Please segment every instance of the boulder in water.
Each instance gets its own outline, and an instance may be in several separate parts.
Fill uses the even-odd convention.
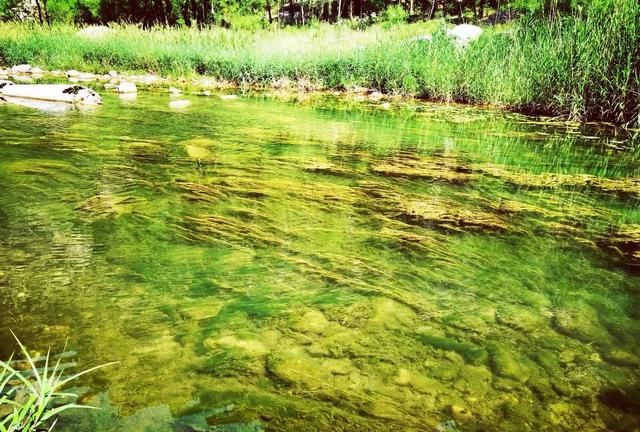
[[[135,84],[130,82],[123,81],[115,87],[118,93],[137,93],[137,88]]]
[[[6,98],[26,99],[55,102],[64,102],[78,104],[95,105],[103,103],[100,96],[90,89],[79,85],[57,84],[36,84],[32,85],[26,84],[15,84],[9,81],[0,81],[0,95]]]

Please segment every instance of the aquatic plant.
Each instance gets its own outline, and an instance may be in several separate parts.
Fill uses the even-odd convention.
[[[114,363],[109,363],[93,367],[68,377],[63,376],[65,369],[61,364],[60,355],[52,369],[50,363],[51,357],[50,350],[44,358],[45,365],[40,369],[36,366],[37,359],[31,356],[29,352],[16,335],[12,332],[31,370],[27,372],[14,368],[11,361],[6,362],[0,361],[0,407],[9,404],[11,411],[4,419],[0,420],[0,432],[32,432],[46,430],[51,431],[55,427],[58,415],[64,411],[74,408],[97,409],[94,407],[81,405],[67,401],[78,399],[76,394],[60,391],[65,385],[83,375]],[[13,382],[17,382],[17,386],[10,386]]]

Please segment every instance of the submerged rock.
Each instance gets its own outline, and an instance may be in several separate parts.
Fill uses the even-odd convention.
[[[473,413],[468,409],[458,405],[451,405],[450,408],[451,416],[455,419],[461,422],[471,421],[474,417]]]
[[[506,347],[500,345],[496,345],[490,349],[491,359],[491,366],[495,373],[500,376],[511,379],[518,382],[526,382],[530,376],[530,371],[523,363],[519,356]]]
[[[626,351],[618,349],[612,349],[610,350],[603,350],[602,354],[605,361],[613,365],[627,367],[640,367],[640,357],[634,355]]]
[[[586,343],[595,343],[601,346],[606,346],[610,344],[611,340],[611,336],[607,330],[600,321],[597,311],[589,305],[582,303],[571,305],[572,308],[557,310],[554,317],[553,322],[558,331],[563,334],[570,337]]]
[[[422,334],[417,337],[423,344],[431,346],[435,348],[447,351],[453,351],[462,356],[467,363],[474,364],[482,364],[487,360],[488,355],[486,350],[474,344],[468,342],[460,341],[447,337],[434,335]]]
[[[207,149],[202,147],[190,144],[185,145],[185,149],[189,157],[193,159],[209,159],[213,156],[211,152]]]
[[[322,312],[315,310],[310,310],[305,313],[300,318],[296,319],[292,325],[292,328],[297,331],[304,333],[323,334],[328,328],[330,324]]]
[[[264,430],[261,423],[257,420],[252,422],[246,423],[231,423],[214,425],[209,427],[208,432],[263,432]]]
[[[495,315],[498,322],[519,331],[532,334],[537,332],[546,330],[549,324],[548,319],[544,314],[532,308],[514,305],[506,305],[506,306],[499,308]]]
[[[192,104],[191,103],[190,101],[186,100],[177,100],[173,101],[169,101],[169,107],[173,109],[182,109],[187,107]]]
[[[224,336],[217,339],[207,339],[204,343],[205,347],[212,349],[216,349],[222,347],[233,348],[241,350],[248,355],[252,357],[258,357],[266,355],[269,351],[267,347],[261,342],[257,340],[247,339],[240,339],[234,335],[227,335],[229,336]]]

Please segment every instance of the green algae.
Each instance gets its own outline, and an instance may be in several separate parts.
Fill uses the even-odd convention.
[[[442,337],[426,335],[420,335],[419,339],[423,344],[447,351],[453,351],[459,354],[468,362],[472,364],[477,364],[484,363],[487,359],[487,351],[479,346],[469,343],[460,342],[453,339]]]
[[[637,151],[611,151],[551,123],[538,124],[481,111],[431,106],[412,114],[281,104],[260,100],[225,101],[201,98],[185,112],[171,114],[162,95],[140,95],[136,103],[123,103],[108,95],[99,115],[73,113],[59,118],[48,147],[24,135],[19,144],[0,145],[0,233],[0,301],[9,314],[0,315],[0,333],[19,322],[30,345],[43,348],[66,339],[87,363],[123,360],[122,366],[85,382],[93,394],[106,391],[117,411],[110,414],[113,424],[148,427],[155,412],[158,416],[157,431],[183,417],[234,405],[205,419],[211,430],[258,426],[268,430],[434,430],[453,421],[458,430],[521,430],[524,423],[538,430],[600,431],[620,424],[638,426],[630,393],[638,384],[638,282],[633,263],[637,262]],[[43,114],[24,110],[5,119],[11,131],[27,124],[44,124]],[[101,430],[88,420],[74,430]],[[1,343],[0,356],[9,356],[10,345]]]

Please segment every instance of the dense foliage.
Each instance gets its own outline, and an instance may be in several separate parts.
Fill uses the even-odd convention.
[[[0,0],[0,20],[36,21],[40,23],[69,22],[89,24],[114,22],[137,23],[147,26],[158,25],[212,25],[246,27],[265,27],[274,22],[289,24],[304,24],[311,20],[335,22],[340,19],[358,19],[364,24],[374,22],[379,16],[389,20],[430,19],[438,16],[461,20],[471,20],[476,21],[489,18],[493,22],[508,19],[518,13],[532,14],[549,17],[570,13],[579,12],[586,6],[599,3],[610,4],[617,0],[392,0],[87,0]]]

